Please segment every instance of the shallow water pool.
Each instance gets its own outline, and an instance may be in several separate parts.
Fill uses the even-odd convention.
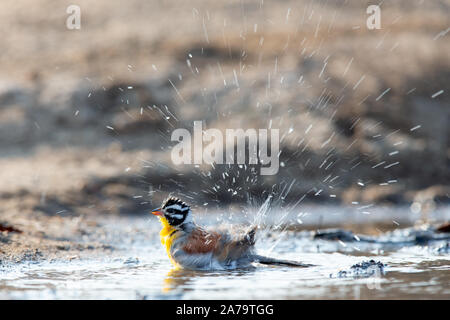
[[[450,251],[447,238],[422,244],[411,242],[411,233],[400,229],[374,237],[375,241],[364,241],[357,235],[358,241],[329,240],[314,238],[314,232],[299,229],[314,229],[312,225],[261,231],[257,246],[259,253],[280,258],[297,260],[315,265],[308,268],[299,268],[257,265],[253,268],[245,270],[204,272],[173,270],[158,237],[159,224],[151,218],[120,218],[101,222],[106,234],[102,241],[116,248],[110,252],[85,259],[43,261],[1,266],[0,298],[5,299],[407,299],[414,298],[437,299],[450,299]],[[370,260],[379,261],[385,265],[381,270],[365,270],[355,273],[351,266]]]

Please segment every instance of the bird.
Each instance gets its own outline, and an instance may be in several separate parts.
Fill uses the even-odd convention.
[[[255,236],[257,228],[256,226],[251,227],[245,234],[238,235],[225,231],[210,231],[196,224],[193,218],[191,207],[180,199],[175,197],[170,197],[165,200],[160,207],[150,212],[158,217],[162,225],[162,229],[160,232],[160,239],[162,244],[165,248],[170,261],[177,269],[198,270],[228,270],[252,267],[253,263],[269,265],[280,265],[296,267],[309,267],[310,265],[295,261],[277,259],[263,256],[256,254],[255,247]]]

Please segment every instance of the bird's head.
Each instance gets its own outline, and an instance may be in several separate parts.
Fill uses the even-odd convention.
[[[163,224],[166,223],[174,227],[180,226],[187,223],[192,222],[192,215],[190,206],[181,200],[175,197],[171,197],[165,200],[164,200],[160,208],[154,209],[151,214],[158,216]]]

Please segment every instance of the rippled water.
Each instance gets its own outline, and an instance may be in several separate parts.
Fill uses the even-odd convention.
[[[263,232],[258,240],[257,247],[260,253],[281,258],[300,260],[316,266],[308,268],[298,268],[257,265],[254,269],[245,270],[210,272],[178,271],[173,270],[159,241],[158,234],[159,224],[152,218],[118,218],[102,224],[106,231],[105,243],[113,244],[116,249],[109,255],[102,255],[82,260],[43,262],[4,266],[0,272],[0,298],[55,299],[347,299],[397,299],[420,298],[433,299],[437,298],[450,299],[450,249],[443,250],[448,240],[434,241],[426,245],[402,244],[402,236],[407,240],[407,234],[403,232],[385,235],[384,239],[393,239],[395,243],[390,245],[375,243],[332,241],[312,238],[310,233],[284,230]],[[376,273],[370,276],[349,274],[339,278],[339,270],[350,270],[352,265],[371,259],[385,263],[384,273]],[[309,228],[314,226],[305,218],[305,226]],[[210,217],[208,222],[215,220]]]

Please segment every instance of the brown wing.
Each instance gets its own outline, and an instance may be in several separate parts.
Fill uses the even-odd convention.
[[[208,232],[200,228],[197,228],[191,232],[185,244],[182,249],[186,252],[191,254],[206,253],[211,252],[215,250],[220,239],[221,235],[215,232]]]
[[[234,260],[241,258],[244,255],[248,253],[250,249],[254,246],[255,242],[255,238],[256,226],[249,231],[249,232],[239,239],[228,239],[224,241],[220,241],[217,246],[215,252],[214,252],[219,261]]]

